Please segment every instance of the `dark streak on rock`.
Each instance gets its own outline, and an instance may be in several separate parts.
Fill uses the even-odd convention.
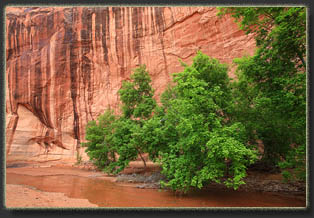
[[[82,18],[83,30],[81,30],[81,50],[82,58],[81,63],[82,61],[81,67],[84,89],[83,88],[84,95],[84,99],[85,97],[86,83],[87,85],[87,91],[88,93],[87,102],[85,102],[85,110],[86,114],[88,114],[87,108],[87,104],[90,105],[92,104],[92,95],[91,74],[91,67],[92,63],[90,59],[89,59],[87,55],[89,54],[92,49],[92,16],[94,12],[94,10],[86,10],[86,8],[84,8],[82,12]],[[87,30],[84,29],[86,28]],[[86,117],[87,120],[87,115]]]
[[[143,36],[142,32],[142,28],[141,11],[142,9],[139,7],[136,7],[132,8],[132,25],[133,29],[132,34],[133,32],[133,38],[139,38]]]
[[[66,60],[67,56],[66,53],[67,49],[66,38],[70,36],[67,36],[66,30],[64,33],[63,40],[60,38],[60,42],[61,40],[63,41],[62,42],[56,44],[55,47],[55,53],[53,58],[56,60],[59,60],[59,62],[55,64],[55,69],[54,74],[55,84],[61,84],[62,80],[67,79],[68,77],[68,72],[66,72]],[[55,105],[52,106],[56,108],[55,120],[57,131],[57,136],[60,141],[62,141],[62,135],[61,131],[62,123],[62,117],[63,111],[61,107],[59,107],[59,99],[61,99],[64,95],[62,86],[58,86],[60,87],[55,90],[54,95],[55,101]],[[58,14],[56,14],[57,19],[61,19],[61,16],[59,12]],[[58,38],[59,38],[59,34],[60,36],[62,35],[58,33]],[[56,88],[57,86],[56,85],[52,88]]]
[[[34,89],[35,93],[32,99],[33,113],[35,114],[43,124],[45,123],[43,119],[42,104],[42,97],[41,78],[41,71],[40,66],[41,62],[39,61],[38,60],[35,64],[35,70],[34,81],[35,79]]]
[[[14,54],[19,54],[20,52],[20,46],[19,39],[20,29],[20,25],[19,21],[17,21],[16,26],[16,31],[15,35],[16,43],[15,47],[17,50],[18,51]]]
[[[152,34],[155,34],[155,26],[154,21],[155,23],[154,19],[153,10],[155,8],[151,7],[151,14],[150,12],[151,16],[151,24]]]
[[[19,76],[19,72],[20,72],[19,66],[19,62],[20,61],[16,60],[15,61],[16,64],[14,68],[15,70],[15,86],[13,92],[14,90],[14,100],[17,101],[19,97],[19,78],[18,80]]]
[[[123,44],[123,27],[121,21],[121,15],[122,17],[121,8],[119,7],[113,7],[112,9],[113,11],[115,22],[116,37],[115,35],[116,52],[118,61],[118,64],[120,68],[120,77],[124,78],[124,63]]]
[[[9,94],[8,92],[9,96],[9,101],[11,110],[13,111],[13,107],[12,107],[13,105],[12,104],[13,100],[11,96],[12,92],[11,88],[12,88],[11,82],[11,78],[12,72],[11,70],[7,70],[8,75],[7,78],[8,86]]]
[[[8,42],[9,48],[7,48],[8,52],[6,60],[8,61],[11,57],[13,55],[13,51],[14,47],[12,49],[11,45],[12,41],[11,43],[11,38],[14,37],[15,33],[15,24],[16,20],[14,19],[12,24],[11,20],[9,21],[7,22],[9,22],[8,27],[8,34],[6,35],[8,35],[7,39],[8,37]]]
[[[47,126],[48,126],[42,108],[42,91],[43,87],[41,85],[42,80],[41,63],[42,62],[38,61],[35,64],[35,73],[34,78],[35,82],[34,87],[35,94],[31,100],[32,100],[32,107],[33,111],[32,112],[36,115],[34,116],[38,117],[41,122],[42,123]]]
[[[157,27],[158,32],[163,32],[164,28],[165,24],[164,26],[164,17],[163,12],[164,8],[162,7],[155,7],[154,10],[155,10],[155,14]]]
[[[165,65],[165,73],[167,77],[169,77],[169,73],[167,61],[165,54],[164,48],[165,50],[163,39],[163,32],[165,28],[164,20],[164,16],[163,14],[164,8],[162,7],[156,7],[155,10],[155,14],[157,27],[159,35],[160,42],[162,47],[162,52]]]
[[[77,110],[77,82],[78,84],[77,77],[77,55],[75,52],[75,45],[74,43],[77,39],[76,33],[72,30],[72,25],[65,25],[65,34],[64,43],[68,43],[69,44],[70,54],[70,79],[71,83],[70,88],[71,95],[73,107],[73,112],[74,116],[73,123],[74,137],[77,141],[77,148],[79,147],[80,143],[80,133],[79,118]],[[73,9],[72,9],[70,18],[71,17],[73,20]]]
[[[104,61],[108,66],[108,51],[106,43],[106,38],[108,33],[109,35],[109,8],[105,8],[105,10],[104,8],[102,13],[101,11],[102,28],[102,43],[104,54]]]
[[[144,18],[144,23],[147,25],[144,25],[143,32],[144,32],[143,35],[144,37],[148,35],[148,31],[149,31],[148,27],[147,23],[148,25],[148,16],[146,16],[148,12],[146,7],[144,8],[143,9],[143,14],[145,15]]]
[[[127,27],[128,35],[127,33],[128,38],[127,41],[128,39],[127,44],[128,50],[128,54],[131,55],[131,49],[130,45],[131,47],[130,37],[131,39],[130,34],[130,24],[129,19],[127,23]],[[131,8],[127,8],[127,17],[129,18],[130,16],[130,12]]]
[[[49,14],[47,20],[47,26],[48,34],[49,36],[52,30],[53,32],[54,26],[54,12],[53,12]]]
[[[84,84],[88,84],[88,90],[90,90],[91,85],[90,81],[91,77],[90,78],[91,70],[91,62],[89,58],[87,56],[90,52],[91,48],[92,38],[91,32],[92,26],[92,13],[85,8],[84,7],[82,14],[82,18],[83,30],[81,30],[81,38],[82,42],[81,43],[82,63],[82,67],[81,71],[83,74],[83,82]]]
[[[101,17],[102,9],[100,8],[94,8],[95,16],[95,37],[97,42],[100,38],[100,31]]]
[[[12,54],[12,48],[10,47],[11,45],[11,39],[10,34],[8,38],[7,36],[8,44],[9,47],[5,49],[7,49],[6,61],[9,62],[7,61],[11,58]]]
[[[45,103],[44,108],[45,106],[45,111],[47,119],[48,126],[52,127],[53,126],[51,121],[50,114],[50,81],[51,81],[50,78],[51,77],[50,72],[51,67],[50,64],[50,44],[48,44],[47,53],[46,70],[47,86],[45,89],[46,93],[45,94]]]
[[[125,23],[125,19],[124,19],[126,7],[125,9],[123,6],[122,11],[122,17],[123,15],[122,22],[122,27],[124,27]]]
[[[15,38],[16,32],[15,34],[16,24],[16,20],[14,17],[12,23],[10,20],[9,29],[9,34],[8,32],[9,38],[8,36],[9,40],[9,47],[10,45],[9,53],[7,59],[12,57],[11,56],[17,55],[16,54],[16,49]],[[11,45],[12,43],[13,40],[13,45]],[[12,38],[12,42],[11,40]]]
[[[134,41],[134,45],[133,50],[134,48],[134,53],[138,56],[139,62],[140,65],[142,63],[141,58],[141,53],[140,51],[141,47],[140,42],[140,38],[143,37],[142,19],[142,8],[140,7],[134,8],[132,8],[132,33]]]

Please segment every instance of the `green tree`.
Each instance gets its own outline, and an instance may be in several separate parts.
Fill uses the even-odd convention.
[[[87,125],[86,130],[86,143],[83,143],[83,146],[87,147],[86,152],[89,157],[97,167],[101,168],[101,169],[109,167],[112,162],[116,162],[115,150],[115,146],[112,141],[113,125],[116,120],[116,116],[114,115],[112,110],[106,110],[104,114],[99,116],[97,120],[90,121]]]
[[[147,151],[147,143],[142,143],[145,142],[142,128],[147,120],[152,116],[152,112],[156,105],[154,98],[153,100],[154,91],[151,86],[151,79],[147,71],[145,66],[141,66],[136,68],[129,81],[124,81],[121,88],[118,93],[122,102],[122,114],[118,116],[113,115],[113,111],[107,111],[98,118],[98,122],[92,121],[88,123],[86,131],[86,137],[87,143],[83,143],[87,147],[86,151],[91,160],[100,168],[101,168],[106,172],[115,174],[121,172],[124,168],[128,166],[130,161],[136,160],[139,155],[144,163],[145,168],[146,166],[146,162],[142,155]]]
[[[256,40],[257,50],[253,56],[234,60],[238,66],[237,71],[238,81],[234,83],[233,92],[236,99],[236,105],[233,119],[242,122],[247,128],[249,137],[251,141],[262,140],[264,147],[263,162],[271,166],[276,166],[283,158],[286,163],[296,159],[291,157],[292,154],[299,154],[298,161],[292,163],[300,162],[305,167],[306,129],[306,12],[306,8],[302,7],[264,7],[254,8],[240,7],[236,8],[233,7],[229,8],[221,8],[219,14],[229,14],[236,19],[241,29],[245,30],[247,34],[252,33]],[[281,164],[281,166],[295,166],[299,164]],[[305,155],[300,159],[300,154]]]
[[[219,183],[223,182],[229,187],[237,188],[244,183],[243,179],[246,175],[246,166],[254,161],[256,157],[255,152],[245,145],[246,141],[243,124],[239,123],[230,123],[227,118],[228,110],[228,105],[232,102],[230,88],[228,88],[229,80],[227,74],[227,67],[221,64],[216,60],[209,57],[199,52],[193,61],[192,67],[185,65],[184,71],[174,75],[174,79],[175,85],[166,91],[162,98],[166,105],[163,121],[155,125],[160,127],[156,129],[159,140],[167,145],[165,150],[159,152],[160,157],[159,161],[162,166],[162,173],[166,176],[168,181],[162,184],[173,189],[186,192],[192,187],[202,188],[206,184],[212,181]]]
[[[142,154],[141,148],[141,144],[136,144],[132,143],[133,135],[136,131],[139,125],[137,123],[130,119],[128,119],[124,117],[121,117],[117,119],[117,120],[113,125],[114,130],[112,136],[112,141],[115,147],[115,151],[118,157],[117,161],[112,163],[108,166],[107,171],[116,174],[120,172],[126,167],[129,165],[130,161],[136,160],[137,156]],[[143,160],[145,165],[146,164],[144,160]]]
[[[122,120],[122,125],[126,124],[123,128],[128,132],[124,132],[125,136],[119,135],[116,138],[117,145],[120,147],[119,154],[121,158],[120,159],[124,161],[125,164],[123,166],[130,160],[135,160],[139,154],[146,168],[146,163],[142,155],[143,153],[147,152],[147,144],[143,143],[145,136],[143,133],[142,128],[144,124],[152,115],[152,113],[157,104],[154,98],[154,91],[151,85],[151,79],[149,74],[146,69],[145,65],[139,66],[141,67],[136,68],[134,72],[131,76],[131,81],[123,81],[122,87],[119,91],[120,98],[122,102],[122,109],[123,113]],[[128,138],[121,143],[119,137],[126,137]],[[130,149],[135,152],[127,152],[127,149]],[[126,152],[128,155],[125,156]]]
[[[143,65],[137,68],[136,68],[134,72],[131,76],[131,81],[123,81],[122,87],[119,91],[120,99],[122,101],[122,105],[123,117],[127,118],[139,120],[144,120],[149,118],[152,114],[152,112],[156,105],[156,101],[153,98],[154,94],[154,90],[151,86],[151,80],[150,76],[147,71],[145,65]]]

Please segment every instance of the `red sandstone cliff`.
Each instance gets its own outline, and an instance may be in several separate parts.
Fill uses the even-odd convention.
[[[76,160],[76,156],[80,142],[84,139],[85,126],[88,121],[94,119],[108,107],[118,107],[118,97],[117,92],[121,86],[122,80],[128,78],[134,68],[140,64],[145,64],[150,73],[158,97],[171,79],[171,73],[182,71],[178,58],[190,64],[194,55],[199,50],[208,55],[230,64],[235,57],[253,53],[255,41],[251,36],[246,36],[230,18],[218,19],[216,8],[204,7],[126,7],[122,8],[114,7],[97,7],[93,8],[79,7],[36,7],[30,8],[7,7],[6,12],[6,144],[7,160],[19,159],[28,160]]]

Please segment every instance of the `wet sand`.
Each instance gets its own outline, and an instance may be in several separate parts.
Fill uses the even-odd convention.
[[[78,199],[66,197],[64,193],[46,192],[41,191],[29,186],[22,185],[6,184],[6,207],[9,208],[64,208],[64,207],[68,208],[70,207],[77,208],[88,207],[86,208],[98,207],[98,205],[90,203],[87,199]]]

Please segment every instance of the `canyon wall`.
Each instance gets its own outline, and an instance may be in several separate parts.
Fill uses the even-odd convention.
[[[180,59],[189,64],[198,50],[225,63],[230,64],[234,58],[253,53],[255,48],[254,38],[243,33],[230,17],[217,18],[217,8],[207,7],[98,7],[91,8],[82,7],[6,7],[6,156],[7,160],[76,161],[77,155],[82,155],[83,159],[87,158],[83,148],[79,144],[84,141],[85,127],[88,121],[95,119],[107,108],[117,108],[119,103],[117,92],[121,86],[123,80],[128,79],[133,69],[141,64],[145,64],[152,78],[152,85],[158,98],[171,79],[171,73],[180,72],[183,68],[178,60]]]

